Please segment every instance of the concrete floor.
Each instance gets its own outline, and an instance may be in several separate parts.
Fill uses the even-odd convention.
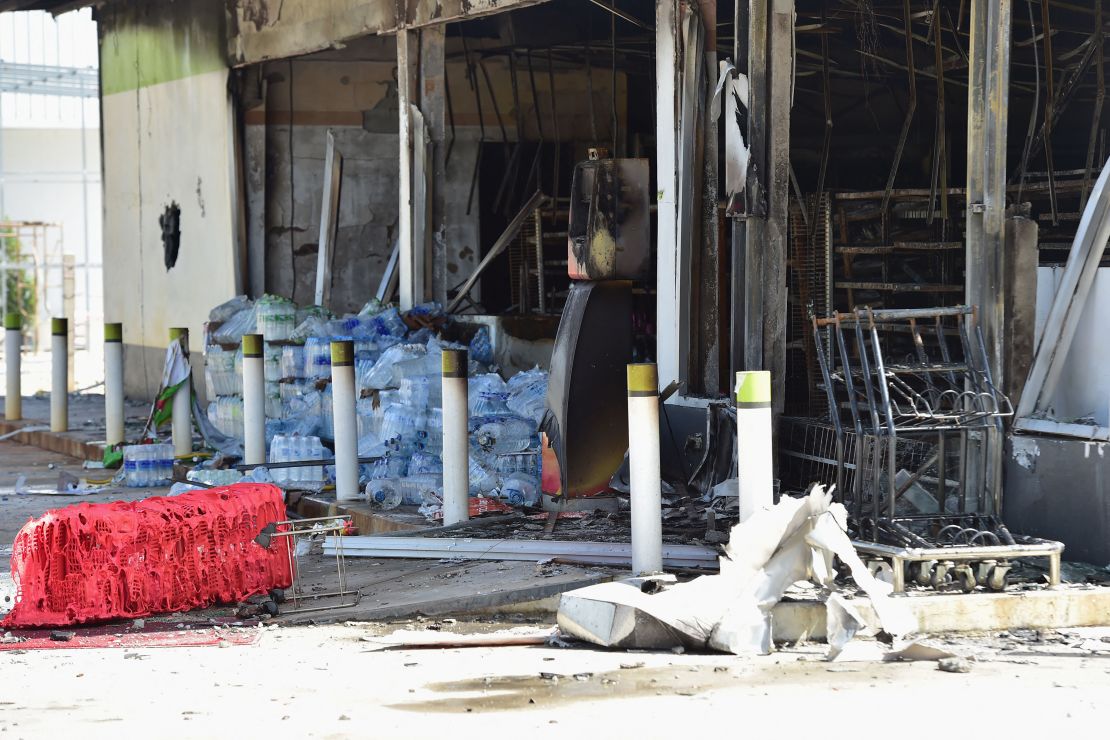
[[[857,737],[876,733],[899,738],[967,737],[988,730],[991,736],[1031,737],[1044,730],[1094,737],[1110,715],[1110,651],[1064,650],[1049,644],[1042,650],[983,650],[967,675],[939,672],[936,663],[825,663],[818,647],[791,648],[767,657],[606,652],[583,648],[515,647],[383,651],[364,639],[392,628],[372,625],[265,628],[257,645],[215,648],[48,650],[4,655],[6,681],[0,689],[0,731],[12,736],[157,737],[433,737],[706,737],[775,732],[785,737]]]

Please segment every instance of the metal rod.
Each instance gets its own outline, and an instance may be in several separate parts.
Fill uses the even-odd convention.
[[[598,7],[611,13],[614,17],[619,18],[641,29],[654,32],[654,27],[615,7],[615,3],[607,5],[597,0],[589,0],[589,2]]]

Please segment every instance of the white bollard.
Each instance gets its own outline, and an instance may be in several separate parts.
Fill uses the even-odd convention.
[[[55,432],[64,432],[68,430],[68,320],[64,318],[53,318],[51,323],[52,337],[51,351],[52,373],[52,380],[50,410],[50,431]]]
[[[192,390],[192,378],[190,373],[185,382],[173,397],[172,410],[172,439],[175,457],[186,457],[192,454],[192,408],[191,404]],[[181,342],[187,362],[189,357],[189,333],[187,328],[175,327],[169,330],[170,342],[177,341]]]
[[[244,437],[244,454],[243,463],[249,465],[262,465],[266,463],[264,354],[263,338],[261,334],[244,334],[242,341],[243,360],[242,370]]]
[[[336,495],[338,501],[351,501],[360,499],[355,379],[352,340],[331,341],[331,364],[334,434],[336,481]]]
[[[660,455],[658,375],[655,363],[627,364],[630,501],[631,505],[632,569],[635,576],[663,572],[662,556],[661,468]]]
[[[122,323],[106,323],[104,327],[105,409],[105,422],[106,444],[112,447],[122,445],[125,441],[124,416],[124,383],[122,329]]]
[[[6,376],[5,419],[11,421],[20,420],[22,416],[21,403],[21,358],[22,336],[22,319],[19,313],[7,313],[4,318],[5,336]]]
[[[757,511],[773,506],[773,474],[771,380],[769,371],[743,371],[736,374],[736,393],[738,464],[739,521],[743,522]]]
[[[469,448],[468,425],[468,352],[463,349],[444,349],[442,353],[442,441],[443,451],[442,461],[443,471],[443,522],[445,526],[469,520]]]

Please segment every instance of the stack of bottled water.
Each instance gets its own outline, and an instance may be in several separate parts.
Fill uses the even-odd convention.
[[[307,339],[303,349],[304,366],[303,377],[310,379],[329,378],[331,371],[330,340],[326,337],[313,336]]]
[[[243,473],[234,469],[208,469],[194,468],[188,472],[186,477],[188,481],[193,481],[213,486],[225,486],[237,483],[243,478]]]
[[[303,346],[297,345],[286,345],[281,348],[280,368],[279,379],[299,379],[305,377],[304,352]]]
[[[264,357],[267,426],[272,462],[330,458],[319,440],[333,438],[332,402],[330,380],[330,342],[341,338],[354,341],[359,445],[359,455],[382,458],[376,465],[362,465],[367,495],[377,506],[422,505],[442,497],[442,405],[441,352],[450,345],[427,328],[411,330],[405,322],[415,316],[422,325],[442,312],[434,303],[416,307],[404,317],[394,308],[372,302],[356,315],[337,318],[318,307],[299,311],[286,300],[266,295],[250,308],[250,317],[267,341]],[[534,505],[539,501],[540,463],[538,427],[545,408],[547,373],[537,368],[506,380],[481,364],[493,361],[489,329],[482,327],[470,343],[468,430],[472,495],[496,496],[515,505]],[[208,367],[212,402],[208,416],[221,431],[242,439],[241,367],[238,353],[212,348]],[[274,468],[273,475],[278,484],[314,488],[325,483],[330,470],[314,465],[306,468]],[[223,312],[238,319],[250,304],[244,300]]]
[[[209,394],[213,396],[230,395],[240,394],[241,378],[236,372],[236,351],[226,350],[218,346],[212,346],[207,349],[205,357],[205,364],[206,382]]]
[[[123,469],[125,485],[129,487],[157,487],[169,484],[173,476],[173,446],[169,444],[128,445],[124,449]]]
[[[238,396],[220,396],[209,404],[208,411],[209,421],[222,433],[239,439],[243,439],[243,419],[242,398]]]
[[[318,436],[283,435],[275,435],[270,447],[269,462],[274,463],[298,461],[324,460],[330,457],[326,452]],[[298,466],[300,467],[274,468],[270,471],[275,483],[288,487],[321,488],[326,481],[323,466]]]
[[[296,307],[291,301],[272,295],[265,295],[256,302],[255,307],[257,331],[269,342],[287,340],[292,334],[295,327]]]

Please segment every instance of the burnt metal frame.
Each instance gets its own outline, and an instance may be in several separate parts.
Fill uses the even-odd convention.
[[[824,319],[813,318],[814,336],[829,404],[829,415],[836,431],[837,489],[843,491],[846,451],[843,411],[846,406],[857,441],[854,448],[856,470],[851,491],[856,522],[878,542],[881,523],[896,520],[895,506],[898,497],[934,463],[938,464],[938,509],[944,511],[947,480],[947,438],[957,436],[960,450],[959,497],[961,514],[966,512],[972,500],[978,513],[997,514],[1001,507],[999,491],[984,475],[990,450],[1001,444],[1002,418],[1013,414],[1011,403],[994,387],[981,330],[972,307],[958,306],[949,308],[890,310],[861,309]],[[895,480],[898,439],[915,436],[936,437],[938,450],[900,486]],[[883,335],[897,332],[910,333],[915,349],[915,361],[889,363],[883,356]],[[832,327],[836,346],[827,353],[821,336],[825,327]],[[935,342],[930,355],[922,328],[930,324]],[[961,357],[953,358],[948,345],[953,334],[958,340]],[[968,458],[973,454],[981,459],[969,474]],[[979,444],[969,444],[972,434],[983,437]],[[872,496],[869,510],[863,505],[866,495]],[[916,385],[905,381],[905,376],[917,377]],[[884,456],[886,477],[883,483]]]
[[[343,545],[343,534],[350,529],[353,518],[349,515],[333,516],[280,521],[267,526],[255,541],[268,549],[273,543],[274,538],[282,538],[287,551],[290,579],[289,594],[285,600],[292,602],[294,608],[281,610],[283,615],[347,608],[357,605],[361,598],[360,589],[347,589],[345,556]],[[338,590],[333,592],[305,594],[299,583],[300,573],[297,540],[318,534],[331,535],[335,542],[336,572],[338,579]],[[339,603],[322,606],[300,606],[301,602],[309,600],[315,602],[322,598],[337,598],[352,597]]]

